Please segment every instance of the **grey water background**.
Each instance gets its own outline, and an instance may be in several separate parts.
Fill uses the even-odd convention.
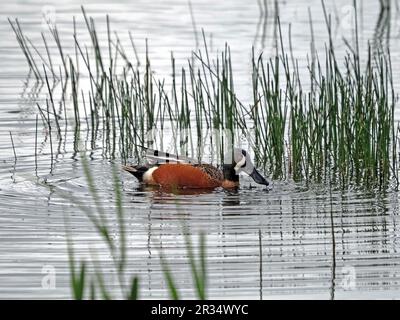
[[[98,260],[105,274],[110,274],[110,286],[114,287],[110,257],[86,216],[54,190],[41,187],[36,181],[49,181],[59,189],[71,193],[84,203],[92,204],[79,159],[73,152],[72,127],[60,146],[54,145],[57,154],[51,164],[48,136],[43,128],[39,129],[37,167],[34,158],[36,102],[42,102],[47,93],[29,74],[28,66],[6,18],[18,18],[25,33],[35,43],[41,44],[41,32],[47,32],[44,16],[49,13],[59,29],[62,42],[69,52],[73,52],[72,17],[76,16],[78,37],[84,41],[89,39],[80,9],[81,4],[95,20],[100,37],[104,42],[106,29],[105,15],[109,14],[113,30],[117,30],[123,43],[129,41],[127,30],[132,31],[139,56],[143,59],[145,51],[145,38],[149,43],[149,55],[157,77],[167,77],[171,74],[170,57],[172,50],[179,64],[184,64],[201,40],[200,28],[204,29],[211,53],[216,54],[228,42],[231,48],[236,90],[243,101],[251,101],[251,48],[267,57],[273,55],[276,30],[274,23],[275,4],[271,1],[191,1],[193,16],[187,1],[46,1],[22,1],[10,0],[1,4],[0,24],[0,298],[70,298],[65,229],[73,236],[76,253],[80,256]],[[249,298],[253,299],[304,298],[342,299],[363,298],[399,298],[399,201],[397,192],[359,191],[354,190],[340,191],[324,186],[306,186],[288,181],[274,181],[272,189],[268,194],[261,187],[249,188],[250,180],[243,176],[243,186],[237,194],[218,190],[202,194],[173,195],[142,189],[130,175],[121,173],[128,245],[128,273],[140,277],[141,298],[167,298],[167,287],[162,273],[158,253],[161,245],[182,295],[188,298],[195,297],[182,232],[184,224],[196,240],[198,232],[205,232],[207,239],[208,298]],[[293,53],[306,77],[307,55],[310,51],[309,7],[313,18],[316,49],[322,53],[327,36],[320,0],[305,1],[277,1],[285,44],[290,24]],[[390,46],[396,87],[399,91],[400,29],[398,5],[392,0],[390,10],[382,10],[379,1],[357,1],[361,51],[366,52],[368,41],[374,46]],[[110,162],[103,158],[101,147],[90,153],[90,164],[100,195],[111,221],[114,214],[113,186]],[[344,54],[343,36],[352,43],[352,7],[350,1],[326,1],[327,10],[332,14],[335,45],[339,59]],[[17,158],[15,162],[10,136],[12,132]],[[113,236],[118,237],[118,227],[112,223]],[[55,283],[47,284],[48,275],[54,276]],[[56,47],[50,46],[56,57]],[[65,227],[65,215],[69,221]]]

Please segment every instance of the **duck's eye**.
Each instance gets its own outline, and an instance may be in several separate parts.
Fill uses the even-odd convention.
[[[246,157],[247,156],[247,152],[246,151],[242,149],[242,154]]]

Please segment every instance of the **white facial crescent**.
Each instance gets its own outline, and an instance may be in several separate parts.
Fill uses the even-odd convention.
[[[241,168],[246,162],[246,158],[244,155],[241,160],[238,162],[234,168],[235,172],[239,172]]]

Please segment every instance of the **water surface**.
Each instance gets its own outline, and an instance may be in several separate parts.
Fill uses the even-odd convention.
[[[343,191],[319,185],[306,186],[289,182],[274,181],[268,193],[262,187],[250,188],[251,181],[244,176],[241,190],[235,193],[218,190],[208,193],[174,195],[143,189],[128,173],[121,173],[126,230],[128,242],[128,274],[140,276],[142,298],[168,298],[167,287],[160,267],[159,248],[163,249],[182,295],[188,298],[195,298],[182,231],[186,226],[196,243],[199,232],[205,232],[207,241],[208,298],[248,298],[252,299],[303,298],[341,299],[364,298],[399,298],[400,274],[399,263],[398,194],[394,192]],[[11,0],[3,4],[0,21],[0,298],[71,298],[66,247],[66,229],[73,236],[76,254],[80,257],[99,260],[104,273],[109,275],[109,286],[118,297],[118,287],[112,276],[111,260],[103,243],[86,217],[73,202],[67,201],[54,189],[49,189],[38,184],[46,181],[88,205],[92,203],[79,156],[74,152],[73,128],[68,127],[62,143],[53,140],[54,156],[51,160],[50,143],[46,130],[40,125],[38,135],[38,156],[35,162],[36,102],[43,102],[47,90],[38,86],[29,69],[6,18],[18,18],[25,32],[33,42],[42,45],[40,32],[45,32],[42,15],[47,10],[38,0],[24,1]],[[49,1],[50,10],[55,10],[55,16],[62,40],[67,50],[73,50],[72,17],[76,16],[78,38],[87,42],[89,38],[80,11],[81,3],[96,20],[98,32],[103,42],[106,38],[105,14],[110,14],[113,29],[118,31],[122,42],[129,42],[128,29],[134,35],[139,57],[144,58],[146,37],[149,42],[149,54],[156,74],[161,78],[171,75],[170,55],[173,50],[178,65],[184,64],[201,39],[200,29],[204,29],[212,53],[222,50],[226,40],[231,46],[237,93],[244,102],[251,101],[251,47],[267,56],[274,54],[274,3],[267,1],[267,16],[256,1],[192,1],[196,35],[187,1],[135,1],[112,2],[90,1]],[[313,18],[316,48],[322,53],[327,39],[320,1],[278,1],[283,32],[287,34],[291,23],[293,53],[305,75],[311,37],[308,12],[310,6]],[[398,11],[393,7],[389,19],[382,15],[378,1],[361,1],[359,8],[361,50],[366,50],[367,41],[391,47],[393,69],[398,71],[400,58]],[[110,160],[103,158],[100,136],[96,150],[86,153],[115,238],[119,235],[115,219],[115,203]],[[339,59],[344,53],[343,35],[351,41],[347,1],[327,1],[327,7],[335,22],[334,39]],[[56,275],[55,288],[42,287],[42,279],[52,269]],[[10,136],[12,132],[17,158],[15,162]],[[83,143],[88,151],[91,143],[83,135]],[[390,23],[390,35],[386,36],[388,27],[385,21]],[[395,88],[400,89],[399,81],[395,81]],[[57,51],[53,43],[50,50]]]

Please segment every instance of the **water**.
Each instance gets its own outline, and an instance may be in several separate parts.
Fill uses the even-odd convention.
[[[129,174],[121,173],[128,251],[128,274],[140,276],[141,298],[168,298],[167,289],[159,259],[159,248],[162,246],[182,297],[195,298],[182,231],[187,227],[196,245],[199,232],[205,232],[207,241],[208,298],[249,298],[253,299],[302,298],[344,299],[363,298],[397,298],[400,284],[398,229],[398,193],[391,192],[340,191],[319,185],[306,187],[288,182],[275,181],[269,193],[260,187],[250,188],[250,178],[242,177],[242,188],[236,193],[218,190],[208,193],[173,195],[141,188]],[[118,286],[112,275],[111,260],[106,248],[86,216],[76,207],[77,201],[93,206],[79,157],[73,151],[73,128],[68,127],[63,142],[53,141],[55,159],[51,159],[49,136],[39,121],[37,165],[35,159],[36,102],[43,102],[47,89],[36,87],[34,78],[28,76],[28,67],[6,18],[18,17],[24,30],[33,43],[42,44],[40,34],[43,29],[42,12],[55,11],[55,16],[62,40],[67,50],[73,50],[72,16],[77,16],[77,32],[80,40],[88,42],[88,36],[80,11],[81,3],[96,20],[100,39],[105,40],[105,13],[110,14],[113,30],[118,30],[122,42],[128,42],[127,30],[132,30],[139,55],[143,59],[145,51],[145,38],[149,38],[149,53],[157,77],[168,77],[170,73],[170,51],[174,52],[178,65],[184,63],[196,46],[193,25],[187,1],[121,1],[112,3],[85,1],[48,2],[51,7],[45,7],[38,1],[13,1],[3,3],[0,15],[0,139],[0,298],[70,298],[68,260],[66,246],[66,231],[72,236],[77,257],[98,260],[104,273],[108,275],[110,291],[118,297]],[[249,3],[242,1],[217,2],[206,0],[192,2],[196,29],[201,42],[200,28],[204,28],[212,54],[222,49],[226,40],[231,46],[237,91],[242,101],[250,101],[250,62],[251,46],[268,56],[274,52],[273,2],[268,2],[268,17],[264,18],[256,1]],[[320,1],[280,1],[279,6],[283,33],[287,34],[291,22],[293,52],[304,70],[310,46],[308,5],[312,12],[317,51],[322,52],[326,34]],[[361,50],[365,50],[367,41],[391,46],[393,70],[398,70],[400,57],[398,11],[392,6],[390,35],[387,39],[378,1],[363,1],[359,8]],[[100,136],[97,147],[90,155],[90,165],[114,237],[118,239],[118,228],[115,218],[115,203],[110,162],[102,156]],[[351,38],[347,1],[326,2],[335,23],[334,38],[339,58],[345,48],[341,37]],[[40,185],[45,181],[74,196],[75,201],[67,201],[60,192]],[[46,287],[46,277],[55,274],[55,286]],[[15,162],[9,132],[13,135],[17,158]],[[83,134],[83,142],[88,150],[90,144]]]

